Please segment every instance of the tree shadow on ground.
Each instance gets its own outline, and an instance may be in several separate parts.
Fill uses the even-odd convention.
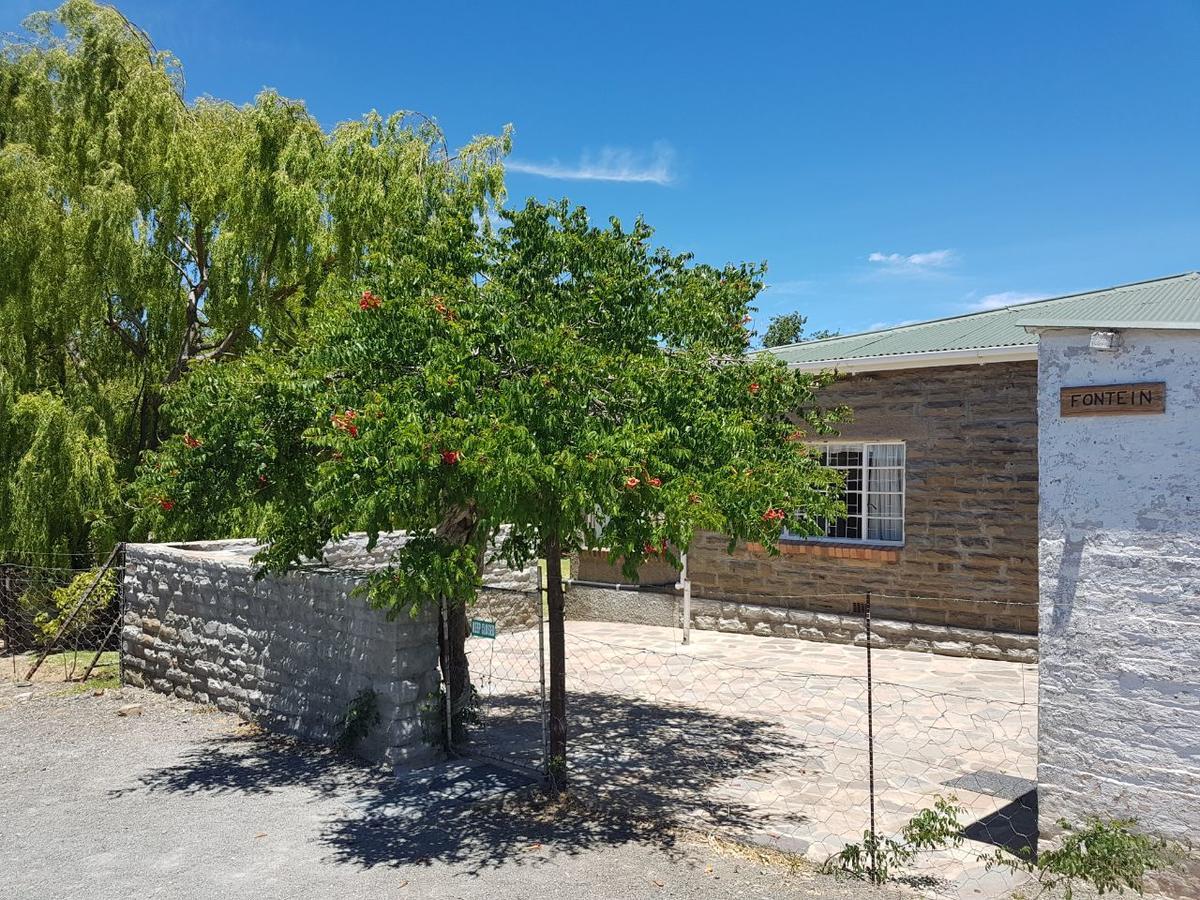
[[[802,763],[806,748],[776,722],[595,692],[570,695],[572,734],[572,787],[569,799],[550,802],[527,776],[496,766],[453,762],[392,776],[333,752],[293,739],[257,733],[208,741],[180,764],[144,775],[139,786],[129,789],[197,794],[231,792],[258,794],[289,788],[307,789],[315,800],[335,801],[335,809],[321,822],[318,838],[338,861],[365,867],[442,863],[468,864],[480,869],[506,864],[534,864],[547,853],[574,854],[599,847],[649,840],[669,850],[680,827],[696,823],[750,831],[769,826],[770,813],[746,799],[741,801],[715,788]],[[538,704],[537,698],[514,701],[513,714],[534,722],[522,703]]]

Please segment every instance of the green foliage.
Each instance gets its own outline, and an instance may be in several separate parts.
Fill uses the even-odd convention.
[[[191,370],[259,348],[291,346],[330,302],[339,303],[351,284],[371,271],[374,249],[387,244],[397,264],[437,251],[452,258],[468,218],[440,214],[449,201],[474,209],[502,191],[501,159],[509,136],[479,138],[452,154],[435,124],[417,115],[370,115],[325,132],[302,104],[267,91],[243,107],[206,97],[186,103],[180,61],[156,48],[114,8],[87,0],[69,0],[54,12],[31,16],[24,32],[0,45],[0,278],[0,429],[5,427],[4,403],[59,403],[78,433],[69,448],[78,471],[86,454],[95,454],[97,488],[59,502],[45,491],[45,470],[4,468],[10,481],[0,485],[0,530],[19,517],[8,504],[53,501],[25,543],[45,552],[99,547],[128,532],[116,485],[131,478],[142,451],[154,448],[176,431],[160,412],[164,391]],[[252,533],[259,525],[234,519],[211,523]],[[0,439],[0,459],[12,450]]]
[[[443,686],[438,691],[428,694],[419,707],[419,717],[421,724],[423,741],[429,746],[446,749],[446,694]],[[462,740],[482,723],[482,700],[478,690],[473,686],[468,684],[456,704],[453,713],[456,729],[459,733],[457,740]]]
[[[72,410],[61,398],[49,393],[27,394],[15,399],[5,394],[3,380],[0,376],[0,548],[16,551],[23,562],[56,554],[70,554],[81,560],[94,558],[110,549],[115,540],[114,512],[119,495],[115,463],[111,458],[103,424],[86,410]]]
[[[1133,820],[1090,818],[1079,828],[1064,820],[1057,822],[1064,835],[1057,848],[1042,851],[1035,859],[1028,850],[1018,856],[1003,850],[978,857],[990,868],[1002,868],[1032,876],[1038,884],[1038,896],[1061,891],[1064,900],[1071,900],[1078,885],[1087,885],[1101,895],[1128,888],[1142,894],[1145,874],[1165,864],[1165,843],[1133,832]],[[827,863],[827,869],[846,873],[879,885],[895,878],[898,870],[910,865],[920,852],[961,846],[963,839],[960,817],[966,811],[955,798],[936,798],[933,807],[921,810],[901,829],[899,841],[866,831],[862,843],[849,844]]]
[[[45,645],[50,643],[58,633],[66,618],[96,580],[97,571],[86,571],[76,576],[66,585],[52,591],[47,604],[33,615],[33,622],[38,634],[39,642]],[[102,623],[102,616],[114,603],[117,588],[115,572],[111,569],[105,571],[70,624],[71,634],[90,638],[94,633],[97,644],[106,630],[107,623]]]
[[[344,751],[352,751],[370,732],[382,720],[378,708],[378,696],[372,688],[364,688],[351,700],[345,713],[342,718],[336,744],[338,748]]]
[[[808,317],[796,312],[771,316],[767,330],[762,338],[762,346],[768,348],[837,336],[838,332],[824,329],[816,331],[806,335],[805,330]]]
[[[1060,819],[1057,823],[1064,833],[1057,847],[1039,853],[1035,861],[1026,854],[1019,858],[998,850],[988,861],[989,868],[994,866],[1029,873],[1037,879],[1040,894],[1060,891],[1065,900],[1072,900],[1076,887],[1086,884],[1101,895],[1115,891],[1119,893],[1127,888],[1142,894],[1146,874],[1163,866],[1166,860],[1166,843],[1132,831],[1135,820],[1089,817],[1080,828]]]
[[[963,842],[962,827],[959,818],[966,811],[952,795],[948,798],[936,797],[933,807],[921,810],[902,827],[898,840],[868,831],[864,832],[862,843],[850,843],[826,865],[829,869],[843,872],[876,884],[884,884],[892,878],[896,870],[910,864],[919,852],[949,847],[957,847]]]
[[[835,474],[816,461],[805,441],[826,432],[833,417],[815,404],[822,377],[791,371],[772,357],[747,357],[744,317],[762,282],[758,266],[711,267],[652,247],[647,225],[594,227],[583,210],[561,203],[505,212],[498,234],[477,225],[484,196],[470,186],[447,183],[436,198],[444,206],[423,242],[402,231],[378,235],[363,280],[295,348],[218,367],[201,367],[170,398],[170,413],[186,433],[149,456],[139,486],[145,525],[159,538],[188,537],[236,522],[246,524],[265,545],[258,559],[267,569],[285,569],[351,531],[407,530],[415,536],[367,586],[373,604],[396,611],[444,596],[466,601],[476,592],[482,550],[505,529],[501,553],[514,565],[537,559],[545,541],[555,539],[565,554],[582,547],[606,547],[632,571],[650,556],[686,548],[699,528],[774,547],[784,526],[805,535],[820,532],[820,518],[841,513]]]

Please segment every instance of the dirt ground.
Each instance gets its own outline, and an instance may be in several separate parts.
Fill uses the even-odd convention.
[[[529,790],[509,771],[489,766],[449,764],[398,778],[313,746],[263,733],[229,715],[134,689],[81,690],[79,686],[45,683],[27,685],[7,679],[0,681],[0,890],[3,897],[87,896],[91,898],[392,898],[726,898],[888,898],[902,895],[788,866],[706,841],[633,824],[623,815],[572,805],[542,813],[523,801]]]

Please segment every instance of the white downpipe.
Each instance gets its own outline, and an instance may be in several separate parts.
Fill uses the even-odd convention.
[[[691,611],[691,584],[688,575],[688,555],[684,552],[681,556],[681,567],[680,582],[676,588],[682,587],[683,595],[682,622],[682,643],[687,645],[690,641]]]

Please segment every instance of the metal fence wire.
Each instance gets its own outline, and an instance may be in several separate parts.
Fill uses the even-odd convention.
[[[799,856],[813,864],[855,870],[860,877],[898,879],[918,885],[924,896],[1000,897],[1017,888],[1022,877],[986,863],[999,850],[1023,856],[1037,853],[1036,765],[1037,665],[887,649],[872,631],[872,595],[859,594],[861,632],[851,644],[693,629],[684,643],[681,596],[671,589],[606,591],[572,584],[566,594],[568,772],[571,791],[666,826],[702,830]],[[479,625],[466,643],[478,708],[466,751],[545,772],[545,633],[539,594],[486,601],[468,615],[495,624],[495,633]],[[931,847],[906,855],[919,838],[909,822],[931,824],[939,800],[958,822]],[[862,851],[856,867],[838,858],[848,847]]]
[[[546,695],[543,604],[541,592],[485,587],[468,612],[468,634],[465,647],[470,687],[466,701],[459,704],[459,715],[465,725],[466,741],[455,750],[539,773],[545,771],[546,733]]]
[[[60,558],[50,565],[40,558],[7,551],[0,558],[0,596],[0,678],[23,681],[89,682],[101,687],[120,683],[120,633],[123,548],[118,544],[99,566],[71,558]]]

